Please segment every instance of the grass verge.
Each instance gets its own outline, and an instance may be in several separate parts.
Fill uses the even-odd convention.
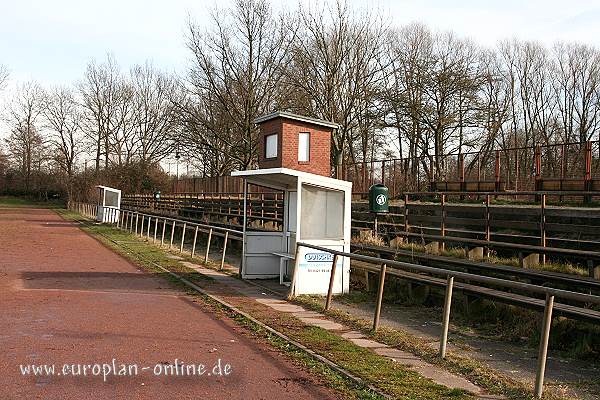
[[[49,208],[56,209],[64,207],[63,202],[55,200],[45,201],[39,201],[25,198],[9,196],[0,196],[0,207],[28,207],[45,208]]]

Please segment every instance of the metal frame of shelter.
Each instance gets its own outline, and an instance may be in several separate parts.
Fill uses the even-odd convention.
[[[312,250],[305,247],[297,247],[296,242],[302,242],[349,253],[351,236],[351,205],[352,183],[318,175],[286,168],[262,169],[232,172],[232,176],[244,177],[244,190],[243,253],[240,274],[243,279],[265,279],[280,278],[280,283],[290,285],[284,278],[293,276],[294,287],[290,289],[296,294],[324,294],[328,292],[329,280],[333,259],[330,253]],[[250,230],[248,227],[247,196],[249,184],[284,191],[284,206],[283,225],[281,231]],[[350,273],[350,260],[341,256],[337,261],[333,287],[333,293],[347,293],[349,289]]]

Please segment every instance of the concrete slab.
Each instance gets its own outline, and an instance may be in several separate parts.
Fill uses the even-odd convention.
[[[299,319],[303,322],[309,325],[315,326],[328,330],[341,330],[345,329],[344,326],[338,323],[324,319],[312,318],[306,318],[300,317]]]
[[[540,261],[540,255],[537,253],[532,253],[524,256],[523,252],[519,253],[519,258],[520,266],[523,268],[529,268],[534,267],[539,265]]]
[[[256,301],[263,304],[271,306],[271,305],[280,304],[287,304],[287,302],[283,300],[279,299],[271,298],[257,298]]]
[[[416,356],[410,353],[402,351],[398,349],[392,348],[375,348],[373,351],[377,354],[386,357],[390,358],[394,361],[399,363],[403,365],[412,366],[418,366],[424,363]]]
[[[422,362],[422,365],[413,366],[413,369],[421,375],[447,387],[454,389],[461,389],[478,395],[483,393],[480,387],[475,385],[466,379],[460,376],[452,374],[440,368],[438,368],[428,363]]]
[[[341,336],[346,339],[364,338],[365,337],[362,333],[355,331],[347,331],[349,332],[342,333]]]
[[[311,318],[317,318],[321,316],[322,316],[322,314],[312,311],[301,311],[303,312],[294,313],[294,316],[298,317]]]
[[[305,310],[301,307],[296,305],[290,304],[276,304],[272,303],[270,304],[266,304],[270,307],[278,311],[290,313],[302,312]]]
[[[483,259],[484,255],[484,248],[482,247],[476,247],[469,249],[467,253],[468,258],[472,260],[479,260]]]
[[[365,348],[385,348],[390,346],[368,339],[364,338],[349,338],[350,341],[359,346]]]

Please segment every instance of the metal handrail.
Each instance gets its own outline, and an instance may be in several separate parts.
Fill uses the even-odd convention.
[[[152,237],[150,227],[152,218],[155,218],[155,226],[153,232],[153,243],[157,243],[158,239],[157,235],[158,221],[163,220],[163,226],[159,243],[161,248],[165,243],[165,229],[168,222],[172,224],[170,239],[170,243],[167,244],[169,249],[173,249],[173,241],[176,224],[181,224],[183,229],[179,246],[179,252],[183,254],[185,239],[185,234],[188,228],[195,228],[193,243],[190,253],[191,258],[194,258],[196,247],[198,233],[201,227],[203,232],[208,233],[208,237],[204,261],[208,263],[212,236],[214,231],[219,232],[219,235],[224,236],[223,246],[219,269],[223,269],[226,253],[228,240],[243,240],[243,232],[233,229],[192,222],[174,218],[143,213],[137,211],[118,208],[109,208],[109,224],[115,224],[118,229],[126,230],[142,237],[147,236],[149,241]],[[75,210],[85,216],[96,219],[97,214],[97,206],[87,203],[68,202],[68,208]],[[144,219],[149,219],[146,228],[146,235],[144,235]],[[142,224],[139,228],[138,234],[138,223],[140,215],[142,218]],[[240,236],[233,236],[236,234]]]
[[[349,253],[301,242],[297,246],[305,247],[325,252],[336,255],[374,264],[381,264],[385,263],[388,267],[394,267],[405,270],[413,270],[439,276],[452,276],[466,280],[489,284],[489,285],[502,286],[509,288],[524,290],[545,295],[551,295],[560,298],[588,303],[600,304],[600,296],[586,294],[560,289],[552,288],[521,282],[512,281],[508,280],[458,271],[444,269],[399,261],[380,258],[353,253]]]
[[[138,211],[126,209],[118,209],[124,212],[129,212],[140,215],[153,218],[164,219],[181,223],[184,223],[190,226],[196,226],[208,229],[218,230],[238,234],[243,235],[243,232],[238,230],[222,227],[193,222],[191,221],[183,220],[175,218],[152,214],[143,213]]]
[[[352,259],[380,265],[378,289],[373,324],[373,330],[378,331],[387,265],[402,270],[416,271],[446,277],[446,287],[442,317],[442,327],[440,338],[439,356],[444,359],[446,355],[449,325],[454,279],[456,278],[514,289],[519,289],[545,295],[544,314],[542,324],[534,393],[536,397],[541,398],[543,392],[543,388],[551,323],[555,297],[587,303],[600,304],[600,296],[591,295],[568,291],[562,289],[550,288],[522,282],[516,282],[503,279],[457,271],[449,270],[352,253],[331,249],[297,241],[295,263],[290,289],[289,298],[294,297],[299,263],[299,248],[304,247],[325,252],[333,255],[333,264],[331,269],[329,286],[324,310],[327,311],[330,307],[335,273],[338,257],[345,257]]]

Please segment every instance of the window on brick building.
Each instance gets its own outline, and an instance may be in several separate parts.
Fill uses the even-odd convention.
[[[278,135],[276,134],[272,134],[265,137],[265,158],[277,158],[278,154],[277,155],[278,149]]]
[[[304,132],[299,133],[298,148],[298,162],[308,162],[310,159],[310,133]]]

